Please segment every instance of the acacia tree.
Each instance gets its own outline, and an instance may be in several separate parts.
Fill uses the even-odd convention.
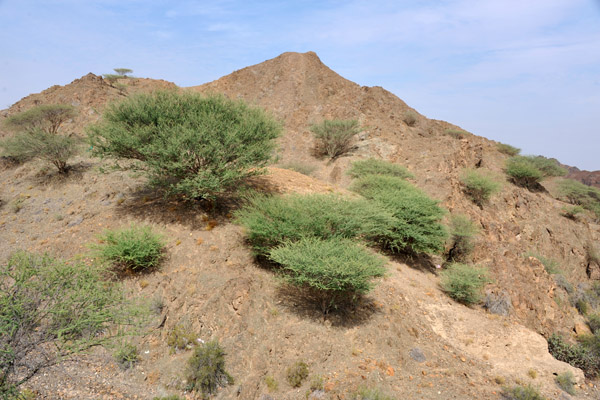
[[[233,101],[219,95],[205,96],[196,93],[172,91],[165,91],[152,94],[139,94],[107,107],[101,123],[90,126],[88,133],[95,155],[138,160],[149,176],[151,185],[164,188],[170,194],[180,195],[190,200],[197,199],[213,200],[219,195],[236,188],[244,178],[260,174],[270,159],[275,146],[274,140],[281,130],[281,126],[261,109],[248,106],[241,101]]]
[[[11,116],[5,120],[3,125],[5,129],[15,132],[14,136],[0,142],[0,146],[6,155],[21,161],[25,161],[36,158],[49,162],[56,166],[59,173],[63,174],[68,172],[67,160],[78,152],[75,139],[59,134],[59,130],[63,123],[77,115],[74,106],[62,104],[49,104],[38,106]]]

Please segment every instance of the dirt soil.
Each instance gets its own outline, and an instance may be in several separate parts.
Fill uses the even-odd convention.
[[[142,359],[134,368],[124,371],[116,365],[109,350],[99,350],[45,371],[26,385],[42,399],[147,399],[171,393],[193,399],[193,394],[183,392],[183,369],[191,350],[173,353],[166,344],[168,333],[179,323],[188,324],[201,340],[218,339],[227,352],[227,367],[236,382],[214,396],[223,399],[306,399],[311,377],[297,390],[286,383],[285,370],[298,359],[308,363],[311,375],[324,377],[324,393],[312,393],[313,398],[346,399],[360,386],[375,386],[399,399],[500,399],[501,384],[532,383],[551,399],[600,399],[597,383],[584,379],[581,372],[549,356],[544,337],[556,331],[572,334],[583,325],[581,316],[564,300],[566,294],[536,259],[522,256],[529,250],[556,260],[571,284],[589,284],[584,247],[600,239],[600,228],[589,215],[576,222],[559,216],[563,203],[551,197],[551,180],[547,185],[550,191],[530,192],[505,182],[502,191],[482,208],[471,203],[462,192],[458,176],[465,167],[487,168],[501,177],[505,156],[496,150],[496,143],[469,133],[458,139],[445,133],[456,126],[417,114],[417,124],[411,127],[402,121],[406,112],[416,112],[385,89],[361,87],[346,80],[322,64],[315,53],[285,53],[276,58],[189,90],[220,92],[265,107],[284,122],[287,133],[280,139],[279,166],[292,162],[313,166],[311,177],[275,166],[254,183],[261,189],[280,193],[345,192],[350,180],[345,173],[351,161],[372,156],[398,162],[414,172],[414,182],[453,213],[465,213],[479,224],[481,231],[472,262],[488,267],[494,281],[486,290],[509,295],[512,307],[509,316],[492,315],[480,306],[469,308],[451,301],[440,289],[435,265],[443,260],[418,260],[388,259],[386,276],[355,311],[324,317],[299,294],[281,287],[272,272],[255,261],[245,243],[243,230],[230,220],[235,201],[218,212],[164,198],[144,185],[145,180],[111,168],[111,163],[82,155],[67,178],[59,176],[41,162],[0,166],[0,263],[17,249],[51,253],[64,258],[89,257],[88,247],[104,229],[122,227],[132,222],[151,224],[168,238],[167,260],[158,272],[127,278],[124,283],[134,298],[161,299],[165,306],[136,340]],[[68,103],[78,107],[79,116],[62,127],[63,131],[83,135],[85,125],[98,119],[107,102],[134,92],[176,87],[168,82],[144,79],[128,80],[125,91],[113,87],[91,73],[63,87],[56,86],[25,99],[0,113],[0,118],[43,103]],[[316,157],[309,125],[325,118],[356,118],[364,128],[351,154],[331,161]],[[578,379],[577,396],[569,397],[556,386],[553,376],[570,369]],[[268,387],[264,378],[271,377],[278,383],[276,390]]]

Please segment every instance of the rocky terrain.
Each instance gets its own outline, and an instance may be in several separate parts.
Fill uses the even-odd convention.
[[[543,191],[531,192],[505,181],[501,191],[481,208],[464,195],[459,179],[464,168],[486,168],[504,181],[503,165],[507,156],[497,150],[496,143],[468,132],[458,136],[447,133],[460,127],[427,118],[381,87],[359,87],[323,65],[315,53],[285,53],[272,60],[237,71],[214,82],[181,90],[222,93],[265,108],[283,122],[286,131],[279,140],[278,163],[255,183],[267,190],[283,193],[344,192],[350,181],[345,172],[352,161],[374,156],[406,166],[415,176],[412,181],[450,212],[467,214],[481,228],[471,262],[489,268],[493,281],[485,291],[510,298],[509,315],[498,316],[479,306],[470,308],[450,300],[440,289],[434,259],[426,263],[390,258],[387,263],[388,274],[353,315],[323,315],[304,306],[301,298],[280,288],[273,274],[256,263],[245,243],[243,229],[231,222],[229,213],[213,213],[197,206],[166,199],[144,186],[144,179],[111,168],[111,163],[82,154],[68,177],[60,177],[40,162],[0,166],[0,262],[16,249],[50,253],[66,258],[83,256],[103,229],[120,227],[132,221],[149,223],[169,238],[168,258],[158,273],[128,278],[125,282],[133,297],[161,298],[165,307],[136,342],[141,351],[142,362],[123,372],[113,361],[109,350],[100,350],[45,371],[27,385],[40,398],[54,399],[119,398],[149,399],[172,392],[193,399],[192,395],[181,392],[182,368],[191,351],[172,353],[165,342],[169,333],[179,322],[189,324],[202,340],[218,338],[226,351],[227,368],[237,383],[218,392],[217,399],[306,399],[308,383],[296,390],[285,382],[285,369],[299,359],[308,363],[311,375],[322,375],[326,386],[318,398],[345,399],[360,386],[374,386],[400,399],[500,399],[501,383],[530,383],[551,399],[575,398],[596,400],[600,395],[595,381],[585,380],[581,371],[551,358],[544,338],[557,331],[571,336],[588,331],[583,319],[569,303],[567,294],[537,259],[524,255],[534,253],[556,261],[565,277],[574,287],[590,285],[600,266],[588,263],[586,248],[600,240],[600,227],[589,214],[573,221],[560,215],[565,203],[553,197],[555,181],[547,180]],[[64,87],[56,86],[29,96],[0,113],[0,119],[39,104],[62,103],[75,105],[79,115],[61,129],[83,136],[86,125],[99,119],[106,104],[132,93],[175,88],[173,83],[147,79],[127,78],[125,87],[116,87],[90,73]],[[350,155],[331,160],[315,157],[310,124],[326,119],[357,119],[363,128]],[[578,379],[578,394],[571,398],[556,386],[553,376],[570,369]],[[281,168],[292,163],[308,166],[314,171],[308,176]],[[279,383],[275,390],[266,386],[266,376]],[[403,122],[410,113],[416,117],[416,123]]]

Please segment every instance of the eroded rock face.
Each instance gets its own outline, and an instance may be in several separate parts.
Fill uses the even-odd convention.
[[[593,262],[589,261],[587,265],[586,272],[589,279],[594,280],[600,280],[600,266],[597,262]]]

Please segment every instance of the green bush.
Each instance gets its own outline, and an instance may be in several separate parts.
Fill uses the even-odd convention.
[[[123,369],[127,369],[133,367],[139,360],[139,354],[138,350],[136,346],[130,343],[123,343],[118,346],[114,354],[115,359],[118,365]]]
[[[189,349],[198,343],[197,340],[197,334],[194,332],[189,324],[184,322],[180,322],[173,327],[169,333],[167,337],[167,343],[169,347],[171,347],[173,351]]]
[[[354,178],[358,178],[370,175],[381,175],[394,176],[405,179],[414,177],[415,176],[411,173],[403,166],[382,160],[371,158],[353,162],[347,174]]]
[[[556,376],[555,380],[557,384],[562,390],[571,395],[575,395],[576,394],[574,385],[575,383],[574,377],[571,371],[567,371]]]
[[[491,282],[488,277],[488,271],[484,268],[480,268],[469,265],[457,263],[452,263],[445,270],[441,272],[441,287],[450,297],[459,302],[465,304],[473,304],[479,302],[481,298],[481,292],[485,284]]]
[[[259,195],[250,197],[245,207],[235,213],[236,221],[246,228],[246,236],[257,256],[266,256],[271,249],[285,242],[296,241],[306,237],[311,237],[325,239],[336,237],[345,238],[364,238],[373,242],[379,242],[381,237],[387,237],[396,221],[392,215],[384,210],[376,204],[363,199],[359,200],[350,200],[334,195],[313,194],[313,195],[266,196]]]
[[[352,138],[362,130],[357,120],[324,120],[323,122],[311,126],[310,128],[314,136],[317,140],[317,151],[333,159],[350,151]]]
[[[309,371],[308,365],[302,361],[297,361],[291,366],[287,369],[286,373],[286,377],[287,381],[292,387],[296,388],[301,386],[303,381],[308,377]]]
[[[118,285],[105,279],[106,272],[102,267],[74,262],[64,262],[46,255],[38,255],[20,251],[12,255],[5,264],[0,265],[0,391],[13,391],[45,368],[54,365],[64,358],[105,343],[123,332],[119,329],[113,329],[126,322],[130,324],[134,322],[133,308],[126,300]]]
[[[440,222],[446,211],[438,206],[438,202],[430,198],[414,186],[400,178],[392,176],[376,175],[369,175],[355,180],[351,186],[352,190],[379,204],[396,219],[393,230],[380,238],[381,242],[394,251],[401,251],[417,253],[430,253],[439,252],[442,248],[447,236],[446,230]]]
[[[536,388],[530,385],[522,386],[504,387],[502,394],[505,399],[510,400],[546,400],[546,398],[541,395]]]
[[[586,185],[578,181],[571,179],[563,179],[558,184],[558,191],[561,198],[577,206],[579,206],[589,210],[595,213],[597,218],[600,218],[600,189]]]
[[[595,335],[588,340],[581,343],[573,344],[568,343],[559,335],[555,333],[548,340],[548,348],[553,357],[560,361],[562,361],[582,370],[588,378],[595,378],[600,370],[600,339]]]
[[[101,242],[100,244],[92,246],[95,250],[95,254],[104,261],[112,263],[117,269],[139,272],[147,271],[159,266],[163,255],[165,245],[164,240],[161,235],[153,233],[151,226],[141,226],[131,225],[130,227],[118,230],[107,230],[99,237]]]
[[[474,247],[473,238],[479,231],[475,224],[470,220],[468,216],[460,214],[452,215],[450,219],[450,237],[451,245],[448,254],[448,259],[452,261],[462,261],[470,254]]]
[[[584,212],[584,208],[580,206],[576,205],[575,206],[567,207],[562,207],[561,210],[561,215],[567,218],[572,220],[576,220],[578,215]]]
[[[500,190],[501,184],[495,180],[489,173],[485,173],[480,170],[464,170],[460,177],[460,180],[464,187],[464,191],[467,196],[469,196],[474,203],[480,206],[488,202],[491,196]]]
[[[307,237],[295,242],[288,242],[270,251],[270,258],[282,267],[284,274],[284,278],[288,283],[308,290],[319,302],[323,313],[327,313],[331,308],[340,305],[357,296],[369,292],[373,286],[371,280],[384,274],[383,260],[379,257],[370,253],[358,245],[347,239],[339,238],[331,238],[327,240]]]
[[[122,102],[108,106],[100,123],[91,126],[88,131],[93,153],[97,155],[137,160],[148,174],[151,185],[166,189],[169,194],[183,195],[187,199],[214,199],[219,195],[237,188],[240,182],[248,177],[263,173],[263,167],[268,163],[275,145],[274,139],[280,134],[281,126],[260,109],[248,107],[244,102],[229,100],[220,95],[205,96],[189,92],[166,91],[132,96]]]
[[[504,154],[511,156],[516,156],[520,154],[521,150],[521,149],[512,146],[507,144],[502,143],[498,143],[497,146],[498,151]]]
[[[4,127],[9,130],[15,132],[15,135],[0,142],[4,155],[20,161],[25,161],[33,159],[40,159],[54,165],[61,174],[68,173],[67,161],[79,152],[78,143],[74,138],[57,134],[58,130],[63,123],[76,115],[74,107],[67,105],[42,105],[11,116],[4,121]]]
[[[536,188],[540,181],[545,177],[562,176],[568,172],[563,168],[554,160],[539,156],[515,156],[510,158],[506,161],[505,170],[515,184],[531,189]]]
[[[408,126],[412,127],[416,125],[418,121],[418,118],[416,113],[411,111],[407,111],[409,112],[405,112],[403,116],[403,120]]]
[[[186,378],[190,390],[200,391],[204,399],[215,393],[220,388],[234,383],[233,379],[225,369],[225,356],[226,354],[217,341],[209,341],[197,347],[192,356],[188,361]]]

